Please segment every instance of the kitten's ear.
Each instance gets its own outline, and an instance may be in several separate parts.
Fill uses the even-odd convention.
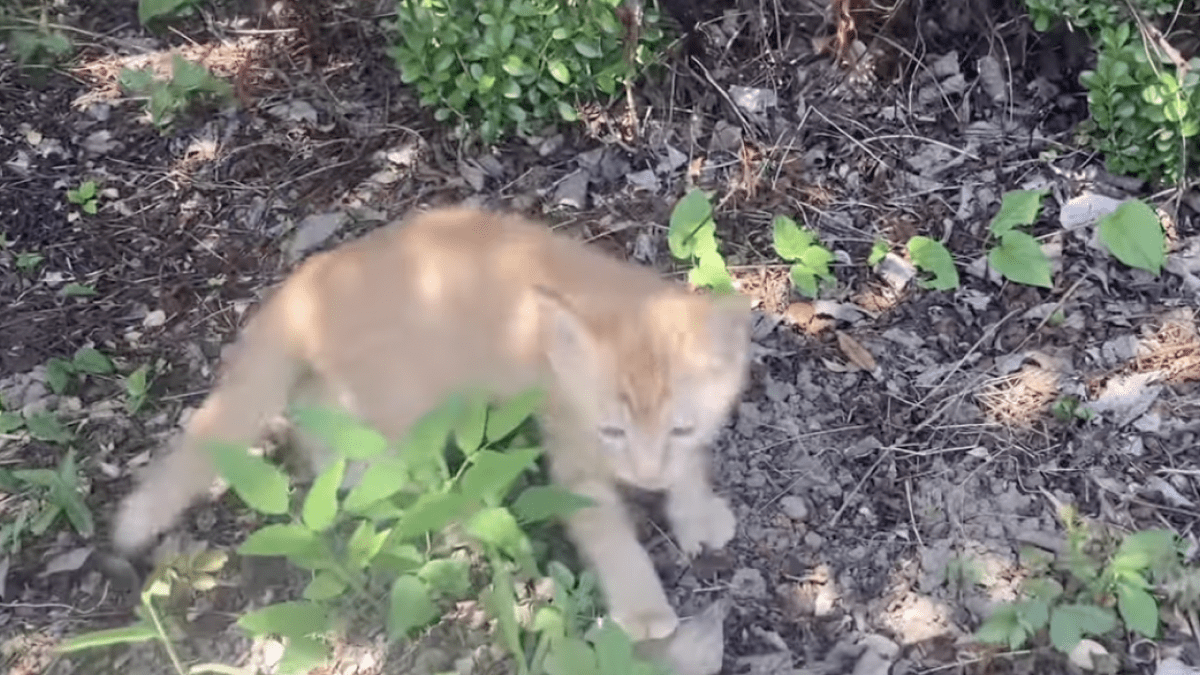
[[[751,331],[751,316],[749,299],[739,293],[712,296],[710,300],[711,304],[708,322],[709,333],[715,351],[723,361],[736,362],[740,363],[748,357]]]
[[[551,290],[538,285],[533,289],[541,325],[543,343],[550,366],[559,376],[570,375],[578,376],[581,372],[590,371],[596,354],[594,339],[587,327],[563,297]]]

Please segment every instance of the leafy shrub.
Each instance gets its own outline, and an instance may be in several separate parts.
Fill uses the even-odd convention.
[[[436,120],[456,122],[475,129],[489,144],[514,129],[526,134],[558,120],[575,121],[578,115],[574,104],[617,93],[619,86],[634,74],[635,66],[649,62],[663,38],[654,10],[647,8],[641,40],[627,60],[625,52],[625,29],[614,13],[619,0],[397,0],[399,41],[390,50],[405,83],[415,84],[422,105],[434,108]]]
[[[1104,154],[1107,168],[1115,173],[1130,174],[1151,181],[1180,182],[1196,161],[1200,128],[1200,57],[1194,57],[1186,64],[1178,65],[1156,45],[1147,43],[1125,5],[1104,0],[1025,0],[1037,31],[1047,30],[1060,18],[1089,34],[1098,51],[1096,68],[1081,74],[1081,82],[1087,90],[1091,119],[1079,128],[1086,141]],[[1168,0],[1135,0],[1134,4],[1141,13],[1151,17],[1175,12],[1176,3]]]
[[[282,556],[312,575],[300,599],[280,602],[245,613],[237,624],[255,636],[278,636],[286,642],[277,673],[305,673],[323,664],[331,653],[326,641],[346,612],[366,613],[386,626],[390,640],[410,636],[439,618],[439,605],[469,596],[477,597],[495,621],[501,643],[513,655],[518,673],[629,673],[655,675],[659,669],[635,657],[630,639],[612,620],[596,621],[597,581],[589,571],[576,576],[558,562],[550,561],[543,576],[525,527],[567,514],[592,502],[552,485],[524,485],[511,497],[523,474],[534,468],[541,451],[531,443],[526,422],[541,397],[533,390],[492,406],[481,396],[455,396],[418,420],[389,456],[387,439],[341,410],[297,409],[290,412],[294,422],[333,449],[337,459],[320,473],[303,496],[290,492],[287,478],[277,467],[237,446],[213,447],[216,467],[236,495],[271,521],[251,534],[238,548],[239,555]],[[216,584],[212,576],[224,563],[223,556],[193,554],[160,567],[145,585],[138,621],[131,626],[75,636],[59,647],[62,653],[120,643],[159,640],[179,672],[224,672],[220,665],[183,666],[172,647],[164,616],[156,604],[181,584],[200,591]],[[554,591],[550,601],[533,599],[529,612],[517,612],[518,590],[535,585],[548,575]],[[350,461],[372,459],[356,485],[346,492],[340,489]],[[491,580],[476,589],[471,581],[481,561]]]

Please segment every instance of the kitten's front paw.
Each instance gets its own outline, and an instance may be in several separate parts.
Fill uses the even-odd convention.
[[[680,547],[685,554],[692,556],[699,554],[703,544],[713,549],[722,548],[736,533],[736,518],[725,499],[714,495],[706,502],[705,507],[676,520],[673,528]]]
[[[647,640],[659,640],[671,636],[675,631],[679,623],[678,617],[672,608],[668,605],[657,607],[640,608],[632,611],[613,611],[613,618],[635,643]]]

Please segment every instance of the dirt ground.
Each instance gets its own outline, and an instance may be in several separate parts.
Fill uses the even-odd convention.
[[[61,1],[52,10],[80,49],[69,65],[37,86],[0,51],[0,363],[0,396],[7,411],[55,411],[71,429],[97,531],[87,539],[62,525],[0,560],[0,658],[9,673],[172,673],[162,652],[149,645],[55,660],[50,649],[62,636],[131,622],[128,594],[103,561],[112,509],[187,408],[202,401],[221,353],[250,307],[306,253],[356,235],[412,208],[466,200],[525,211],[619,255],[682,278],[665,245],[671,205],[693,184],[714,191],[719,238],[740,288],[758,301],[751,383],[716,447],[716,482],[739,516],[738,535],[727,549],[688,563],[659,528],[647,522],[644,538],[682,615],[726,597],[723,673],[1065,673],[1074,668],[1049,648],[1008,652],[970,639],[994,604],[1017,597],[1021,546],[1060,547],[1060,503],[1121,532],[1168,526],[1197,548],[1200,478],[1199,196],[1176,198],[1104,172],[1102,160],[1077,146],[1072,129],[1088,115],[1078,76],[1089,56],[1066,36],[1035,33],[1018,0],[913,0],[891,14],[869,8],[856,17],[857,34],[838,33],[821,0],[711,2],[693,7],[701,22],[698,54],[674,53],[664,70],[636,90],[636,134],[621,102],[581,127],[488,150],[458,141],[417,106],[385,51],[391,2],[341,1],[220,4],[158,36],[141,29],[134,4]],[[236,83],[239,107],[199,112],[161,135],[115,83],[121,67],[169,63],[169,50],[200,61]],[[1095,245],[1090,227],[1064,227],[1064,205],[1090,195],[1150,197],[1166,214],[1172,261],[1160,277],[1123,267]],[[242,666],[270,661],[232,622],[239,610],[297,591],[284,571],[242,568],[238,578],[196,602],[180,655]],[[1006,189],[1050,188],[1035,234],[1053,251],[1053,289],[1008,284],[984,268],[987,225]],[[782,213],[813,229],[837,256],[836,285],[812,303],[790,290],[786,267],[771,248],[771,219]],[[449,638],[438,647],[381,649],[382,636],[369,632],[359,643],[344,645],[329,673],[435,673],[483,646]],[[146,405],[128,414],[120,379],[91,376],[61,396],[48,390],[46,362],[91,345],[112,357],[121,373],[151,363],[153,375]],[[1153,673],[1165,657],[1200,665],[1194,614],[1164,611],[1162,636],[1152,642],[1123,634],[1105,643],[1125,673]],[[923,291],[912,278],[903,243],[917,233],[943,241],[955,256],[963,284],[955,291]],[[218,547],[236,546],[250,523],[228,498],[190,510],[180,536]],[[64,447],[16,432],[0,436],[0,467],[57,467]],[[1095,420],[1059,421],[1050,408],[1068,393],[1097,404]],[[89,178],[103,183],[98,214],[84,215],[64,194]],[[891,242],[893,255],[875,270],[864,263],[875,240]],[[851,64],[826,48],[840,36],[858,58]],[[873,670],[860,657],[866,643],[882,656]],[[88,297],[63,292],[72,283],[95,289]]]

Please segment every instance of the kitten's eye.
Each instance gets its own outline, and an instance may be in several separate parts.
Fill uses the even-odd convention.
[[[690,436],[695,432],[695,428],[692,426],[679,426],[671,429],[670,433],[672,437],[680,438]]]
[[[624,439],[626,435],[625,430],[619,427],[601,427],[599,430],[600,435],[604,440],[611,441],[620,441]]]

